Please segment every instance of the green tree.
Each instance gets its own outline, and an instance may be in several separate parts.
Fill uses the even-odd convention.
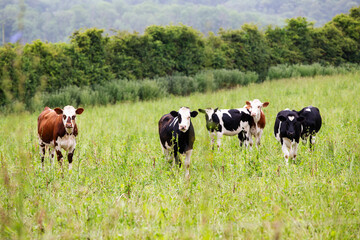
[[[76,70],[75,77],[76,79],[75,84],[79,86],[86,85],[90,85],[98,83],[102,83],[108,81],[112,78],[112,75],[108,65],[106,63],[106,58],[105,53],[106,45],[109,41],[109,37],[103,35],[104,30],[95,28],[91,28],[83,31],[75,31],[71,37],[71,47],[68,52],[72,59],[72,67]]]

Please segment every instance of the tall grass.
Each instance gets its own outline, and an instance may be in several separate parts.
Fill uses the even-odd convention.
[[[276,66],[270,67],[267,77],[268,80],[288,78],[305,77],[323,76],[328,75],[347,74],[345,73],[360,71],[360,66],[357,64],[353,64],[349,63],[340,65],[336,67],[332,66],[324,66],[318,63],[310,65],[303,65],[299,64],[293,65],[284,64]]]
[[[157,99],[166,96],[164,95],[186,96],[196,92],[201,92],[214,91],[220,89],[246,85],[257,81],[258,77],[257,73],[244,73],[237,70],[213,70],[199,73],[193,77],[177,74],[170,76],[154,79],[153,80],[147,79],[139,81],[120,80],[116,80],[100,85],[96,85],[91,88],[89,87],[80,88],[75,86],[70,86],[50,94],[44,93],[41,98],[44,106],[63,106],[69,104],[87,106],[113,104],[119,102],[131,101],[131,102]]]
[[[201,239],[205,238],[252,239],[358,239],[360,222],[360,137],[360,107],[356,102],[360,88],[359,74],[353,74],[273,81],[215,92],[199,93],[184,97],[169,96],[165,99],[122,103],[109,106],[86,107],[84,113],[77,118],[79,130],[72,171],[61,170],[58,163],[51,166],[47,158],[44,173],[41,168],[36,130],[38,112],[0,116],[0,239],[145,239]],[[263,134],[261,147],[252,151],[239,149],[237,137],[223,137],[221,150],[212,152],[203,114],[193,119],[196,137],[190,168],[191,179],[187,181],[184,177],[184,169],[173,169],[164,158],[159,143],[157,123],[162,115],[186,105],[193,109],[211,107],[231,108],[244,106],[246,100],[255,98],[271,103],[265,110],[267,123]],[[323,118],[323,125],[318,135],[314,152],[300,143],[297,162],[286,167],[280,145],[273,136],[273,126],[277,112],[285,108],[298,109],[311,104],[319,108]]]

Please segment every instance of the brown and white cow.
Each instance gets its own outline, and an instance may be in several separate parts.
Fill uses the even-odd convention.
[[[69,168],[70,170],[72,167],[72,160],[76,144],[76,140],[75,139],[78,134],[78,129],[76,123],[75,124],[76,115],[80,115],[85,110],[82,108],[75,109],[73,106],[65,106],[64,109],[56,108],[51,110],[49,107],[45,107],[41,113],[38,118],[38,133],[42,166],[44,169],[44,156],[47,148],[49,149],[50,159],[52,165],[55,152],[56,151],[58,160],[61,166],[63,160],[63,156],[61,152],[61,148],[65,150],[68,154]]]
[[[260,144],[261,137],[263,132],[263,130],[266,124],[265,115],[263,111],[262,110],[263,107],[267,107],[269,104],[269,102],[266,102],[262,103],[259,99],[255,99],[252,101],[246,101],[246,103],[245,107],[251,112],[251,116],[253,117],[254,121],[254,125],[252,125],[250,130],[251,134],[251,135],[255,137],[256,146],[258,147]]]

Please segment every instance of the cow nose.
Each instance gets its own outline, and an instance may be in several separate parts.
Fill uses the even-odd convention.
[[[181,125],[179,126],[180,130],[185,130],[186,128],[186,126],[185,125]]]
[[[68,128],[72,128],[72,124],[70,123],[66,123],[66,127]]]
[[[252,111],[251,116],[256,116],[256,114],[257,113],[253,112]]]
[[[293,137],[295,133],[293,132],[288,132],[288,135],[291,137]]]

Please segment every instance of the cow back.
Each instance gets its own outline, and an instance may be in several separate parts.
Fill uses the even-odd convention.
[[[317,132],[320,130],[322,123],[322,119],[318,108],[311,106],[307,107],[306,107],[299,111],[299,116],[305,117],[304,118],[305,120],[303,121],[304,133],[312,133]]]
[[[57,136],[64,136],[65,134],[65,129],[62,122],[62,116],[57,114],[55,111],[47,107],[46,107],[43,112],[39,115],[38,120],[38,134],[42,141],[46,143],[50,143],[53,140],[57,138]]]

